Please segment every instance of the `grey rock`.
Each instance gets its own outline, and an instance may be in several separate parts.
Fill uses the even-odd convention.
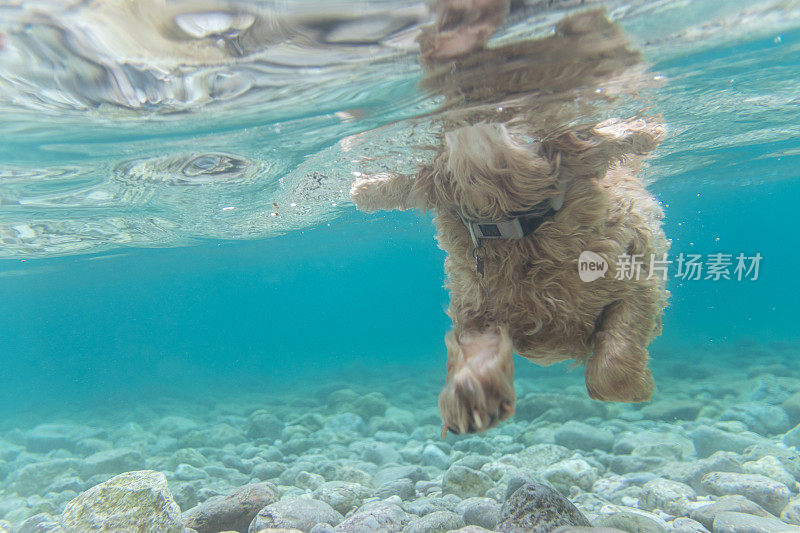
[[[491,457],[482,455],[473,454],[469,454],[457,460],[454,464],[467,467],[476,470],[481,470],[483,466],[487,463],[491,462]]]
[[[740,420],[753,432],[763,435],[782,433],[786,432],[791,426],[790,420],[787,414],[781,407],[757,402],[749,402],[747,403],[731,406],[724,411],[720,417],[721,420]]]
[[[66,491],[73,491],[77,494],[83,491],[85,487],[85,483],[78,477],[69,477],[65,478],[60,478],[55,480],[45,489],[44,493],[51,492],[58,493]]]
[[[689,518],[682,517],[674,520],[671,524],[671,533],[710,533],[708,529],[698,522]]]
[[[744,473],[741,457],[736,453],[722,451],[724,452],[716,452],[709,457],[689,463],[685,463],[671,464],[661,472],[664,477],[685,483],[689,485],[696,490],[703,490],[701,483],[702,477],[710,472],[727,472]]]
[[[20,496],[28,496],[37,494],[45,487],[49,485],[55,480],[61,478],[72,478],[77,477],[77,472],[80,467],[80,462],[76,459],[51,459],[28,464],[11,472],[7,477],[3,485],[8,487]]]
[[[544,480],[558,490],[563,494],[569,494],[571,486],[576,486],[583,490],[590,490],[595,481],[597,481],[598,477],[597,469],[592,466],[583,459],[568,459],[554,464],[544,470],[541,475]]]
[[[467,498],[477,496],[484,496],[488,490],[494,487],[494,483],[488,475],[483,472],[459,465],[453,465],[445,472],[442,483],[442,490],[443,494],[454,494],[461,498]]]
[[[283,429],[283,423],[276,417],[267,411],[259,410],[250,415],[246,426],[245,433],[249,439],[264,439],[273,441],[279,437]]]
[[[177,466],[174,473],[177,480],[187,481],[203,479],[208,477],[208,474],[203,470],[184,463]]]
[[[382,499],[385,499],[395,495],[399,496],[403,500],[409,500],[413,499],[416,493],[414,483],[410,480],[406,478],[402,478],[396,480],[390,481],[380,486],[375,492],[375,496]]]
[[[23,521],[14,532],[17,533],[43,533],[52,532],[54,533],[61,530],[58,519],[47,513],[39,513]]]
[[[396,533],[402,531],[404,527],[409,521],[409,519],[405,512],[397,505],[392,503],[381,501],[373,501],[365,504],[357,511],[348,517],[334,528],[337,532],[358,533],[370,531],[379,531],[389,533]]]
[[[594,521],[594,526],[608,527],[622,529],[626,531],[633,531],[637,533],[666,533],[667,529],[667,524],[663,519],[652,513],[638,509],[626,506],[616,506],[610,505],[603,508],[598,516]]]
[[[422,467],[412,465],[404,466],[391,466],[383,468],[376,473],[373,478],[373,482],[375,486],[380,486],[388,482],[403,478],[409,479],[413,482],[430,479],[427,473]]]
[[[206,501],[199,505],[188,510],[182,514],[182,519],[186,527],[192,528],[198,533],[215,533],[221,531],[236,531],[240,533],[247,533],[250,524],[260,509],[278,500],[277,489],[272,483],[259,483],[241,486],[226,496],[215,497]]]
[[[514,461],[508,464],[515,464],[530,474],[537,475],[543,470],[549,466],[559,461],[572,457],[575,452],[565,447],[555,444],[537,444],[528,447],[513,456],[506,456],[500,459],[505,460]]]
[[[703,487],[711,494],[720,495],[742,495],[760,505],[773,514],[780,514],[781,510],[788,504],[791,494],[786,486],[762,475],[712,472],[704,476],[701,482]]]
[[[612,527],[579,527],[565,526],[554,530],[549,533],[625,533],[625,530]]]
[[[781,533],[800,532],[800,527],[795,526],[791,526],[775,518],[762,517],[736,512],[725,511],[718,514],[714,520],[713,529],[714,533]]]
[[[445,533],[449,531],[463,527],[466,525],[463,520],[459,515],[449,511],[436,511],[422,517],[412,520],[403,532],[408,533]]]
[[[30,451],[36,453],[46,453],[52,450],[59,449],[63,449],[74,451],[77,441],[83,438],[92,436],[96,436],[96,432],[87,431],[87,429],[82,427],[65,424],[42,424],[25,433],[25,447]]]
[[[449,464],[449,456],[437,446],[429,444],[424,447],[421,457],[421,464],[425,466],[432,466],[443,470],[448,468]]]
[[[323,427],[337,434],[349,433],[357,435],[364,434],[367,428],[363,418],[357,414],[349,412],[345,412],[331,417],[324,421]]]
[[[782,403],[781,406],[785,411],[789,417],[792,424],[800,424],[800,392],[796,392]]]
[[[673,516],[682,516],[688,514],[689,503],[695,500],[696,496],[695,490],[683,483],[676,481],[658,478],[647,482],[642,488],[642,492],[639,501],[639,507],[645,510],[651,511],[656,509],[660,509]]]
[[[714,519],[719,513],[729,511],[742,513],[769,518],[773,516],[759,505],[743,496],[736,495],[724,496],[712,503],[692,510],[690,513],[690,517],[700,523],[709,530],[713,529]]]
[[[338,525],[342,520],[343,516],[325,502],[306,498],[290,497],[270,504],[259,511],[250,525],[248,533],[256,533],[262,530],[271,528],[298,529],[302,531],[308,531],[316,525],[322,523],[326,523],[332,526]]]
[[[785,434],[782,439],[784,443],[788,446],[792,446],[796,448],[800,448],[800,423],[794,427]]]
[[[295,477],[295,485],[300,488],[308,490],[315,490],[326,482],[325,481],[324,477],[318,474],[302,471]]]
[[[75,446],[75,452],[82,455],[87,456],[113,448],[112,444],[106,440],[94,438],[85,438],[78,441]]]
[[[767,455],[755,461],[748,461],[743,464],[744,473],[755,474],[761,474],[785,485],[791,490],[795,489],[797,483],[794,477],[786,469],[783,463],[777,458],[771,455]]]
[[[360,484],[341,481],[332,481],[324,483],[313,492],[313,497],[318,500],[325,502],[338,512],[345,515],[353,509],[361,506],[362,502],[371,495],[371,491],[366,487]]]
[[[506,491],[504,500],[509,499],[521,486],[531,483],[540,483],[541,479],[528,473],[523,471],[519,471],[508,476],[506,482]]]
[[[641,472],[655,470],[665,465],[667,460],[659,457],[650,457],[634,455],[623,455],[619,456],[615,456],[611,461],[608,468],[613,472],[620,474],[625,474],[635,472]]]
[[[735,433],[724,431],[720,429],[705,426],[701,426],[690,432],[698,457],[707,457],[717,451],[730,451],[742,454],[745,449],[761,441],[760,436],[750,433]]]
[[[645,418],[667,421],[684,420],[695,420],[703,406],[700,402],[680,400],[669,402],[658,402],[650,404],[641,409],[641,411]]]
[[[496,500],[490,498],[473,497],[464,500],[457,505],[456,511],[462,518],[467,525],[476,525],[491,530],[495,529],[500,520],[501,506]]]
[[[796,449],[783,447],[767,441],[748,447],[743,454],[746,461],[754,461],[769,456],[777,458],[788,472],[797,479],[800,479],[800,455]]]
[[[263,481],[279,477],[287,468],[281,463],[272,461],[270,462],[260,463],[255,465],[251,473],[253,477]]]
[[[139,471],[120,474],[101,484],[93,487],[69,502],[60,517],[59,521],[62,528],[68,533],[86,533],[94,531],[139,531],[146,532],[183,533],[184,527],[181,519],[180,510],[168,489],[166,479],[163,474],[153,471]]]
[[[501,511],[501,519],[497,526],[497,530],[504,533],[521,532],[546,533],[560,526],[591,526],[589,522],[573,504],[553,489],[543,484],[532,483],[523,485],[503,504]]]
[[[201,504],[183,513],[182,517],[184,525],[200,533],[215,533],[219,531],[237,531],[241,533],[245,533],[259,510],[278,500],[277,488],[271,483],[253,483],[238,488],[226,496],[220,496],[207,500]]]
[[[453,447],[456,451],[463,451],[475,454],[491,455],[496,449],[490,444],[486,438],[476,437],[468,437],[455,443]]]
[[[380,466],[390,463],[401,463],[401,458],[400,453],[393,447],[387,443],[377,442],[368,442],[361,452],[361,458],[366,461],[373,463]]]
[[[780,517],[781,520],[787,523],[796,525],[800,525],[800,498],[796,498],[788,503],[786,507],[782,511]]]
[[[460,502],[454,502],[450,499],[439,497],[427,497],[404,503],[404,506],[407,512],[420,516],[423,516],[436,511],[440,510],[455,511]]]
[[[167,463],[169,468],[174,469],[181,464],[188,464],[195,467],[201,468],[207,466],[209,462],[207,458],[199,451],[193,448],[180,448],[171,455]]]
[[[610,431],[576,421],[568,421],[554,433],[555,443],[570,449],[578,449],[588,451],[596,449],[607,451],[611,451],[614,443],[614,436]]]
[[[559,422],[578,419],[585,419],[591,417],[605,417],[607,413],[607,407],[603,402],[595,401],[585,397],[564,394],[542,393],[529,393],[517,400],[515,419],[530,421],[540,417],[547,420]]]

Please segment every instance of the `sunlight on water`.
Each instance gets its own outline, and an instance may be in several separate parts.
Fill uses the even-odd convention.
[[[125,246],[175,246],[201,238],[237,239],[266,237],[329,222],[352,209],[347,193],[354,172],[384,171],[387,156],[396,170],[411,171],[434,156],[439,124],[430,117],[440,100],[419,90],[415,35],[431,17],[425,5],[399,2],[301,3],[254,2],[245,4],[117,0],[105,2],[15,2],[0,4],[0,112],[4,117],[0,143],[0,257],[38,257],[100,251]],[[792,115],[797,100],[789,70],[796,67],[796,39],[781,39],[781,32],[790,32],[800,5],[796,1],[728,2],[605,2],[610,14],[630,32],[666,85],[656,91],[650,103],[668,118],[671,136],[648,175],[654,180],[714,165],[721,151],[753,142],[765,147],[755,158],[797,157],[774,142],[797,134]],[[505,25],[492,41],[497,45],[547,33],[565,12],[590,2],[530,0],[514,6]],[[734,47],[734,56],[716,57],[716,48]]]

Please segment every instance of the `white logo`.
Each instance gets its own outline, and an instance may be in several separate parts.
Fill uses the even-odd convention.
[[[580,255],[578,261],[578,271],[580,279],[584,282],[590,282],[595,280],[604,276],[608,269],[608,262],[599,255],[591,251],[583,251]]]

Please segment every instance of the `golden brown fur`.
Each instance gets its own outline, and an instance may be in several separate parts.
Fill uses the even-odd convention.
[[[446,427],[456,432],[485,431],[513,413],[514,404],[512,351],[544,366],[569,359],[586,364],[586,386],[591,397],[611,401],[641,401],[649,399],[653,388],[646,347],[659,332],[667,295],[661,275],[648,278],[646,269],[640,279],[614,279],[618,256],[641,253],[647,266],[650,256],[660,260],[668,245],[660,227],[661,209],[636,176],[643,156],[653,150],[664,136],[658,118],[603,121],[593,126],[558,127],[549,129],[521,108],[511,119],[487,121],[482,113],[446,131],[439,157],[413,177],[388,173],[356,179],[351,188],[352,198],[361,211],[414,208],[435,211],[439,245],[446,251],[445,269],[454,329],[446,338],[448,353],[448,376],[438,404]],[[520,239],[485,239],[485,278],[475,272],[474,245],[462,219],[504,220],[546,201],[559,210],[533,233]],[[578,276],[578,258],[582,251],[596,252],[609,263],[609,273],[593,282],[583,282]],[[559,48],[563,75],[554,74],[566,88],[584,85],[587,69],[575,67],[586,58],[570,56]],[[600,24],[598,36],[611,35],[616,53],[628,57],[616,30]],[[559,64],[549,56],[543,60],[551,71]],[[540,50],[553,45],[536,41],[529,47]],[[608,62],[628,61],[611,53]],[[568,21],[562,24],[583,27],[580,21]],[[597,11],[586,16],[596,21]]]

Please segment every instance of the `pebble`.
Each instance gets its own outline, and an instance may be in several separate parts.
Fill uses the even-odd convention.
[[[726,511],[718,514],[715,519],[713,525],[713,529],[714,533],[783,533],[800,532],[800,527],[791,526],[775,518],[763,517],[736,512]]]
[[[277,489],[272,483],[257,483],[239,487],[228,495],[212,498],[182,513],[182,520],[185,526],[194,530],[198,533],[214,533],[227,530],[234,531],[246,531],[258,512],[268,505],[278,501]]]
[[[570,420],[564,424],[554,434],[555,443],[570,449],[575,449],[589,451],[596,449],[607,451],[611,451],[614,444],[614,435],[610,431],[592,426],[581,422]]]
[[[494,483],[490,477],[482,471],[478,471],[461,465],[454,464],[445,472],[442,483],[442,490],[443,494],[454,494],[461,498],[467,498],[477,496],[484,496],[488,490],[494,487]]]
[[[325,502],[342,515],[345,515],[354,508],[358,508],[366,498],[371,495],[371,491],[366,487],[361,484],[341,481],[325,482],[315,489],[312,495],[316,499]]]
[[[358,533],[370,531],[379,531],[389,533],[396,533],[402,531],[404,527],[410,520],[401,507],[393,503],[378,500],[366,503],[354,513],[350,515],[335,528],[336,532]]]
[[[503,533],[548,533],[557,527],[566,525],[573,526],[591,526],[587,519],[570,501],[548,486],[538,483],[530,483],[522,486],[503,504],[497,530]]]
[[[648,511],[659,509],[673,516],[684,516],[688,514],[689,504],[696,499],[696,491],[689,486],[680,482],[661,478],[657,478],[647,482],[643,485],[641,494],[639,498],[639,507]]]
[[[292,528],[307,531],[318,524],[325,523],[334,526],[338,525],[343,519],[342,515],[325,502],[308,498],[290,497],[267,505],[257,513],[249,528],[248,533],[256,533],[268,528]]]
[[[709,530],[700,523],[692,519],[683,517],[684,518],[677,518],[669,524],[671,533],[710,533]]]
[[[571,487],[576,486],[583,490],[590,490],[599,476],[596,468],[592,467],[589,463],[582,459],[569,459],[552,464],[542,472],[541,477],[548,483],[558,490],[563,494],[568,494]]]
[[[152,471],[138,471],[120,474],[84,492],[67,504],[59,519],[59,523],[66,533],[84,533],[88,531],[157,531],[167,533],[183,533],[184,528],[179,508],[169,491],[164,473]]]
[[[432,444],[428,444],[424,448],[421,455],[421,464],[425,466],[432,466],[444,470],[448,468],[449,464],[449,457],[439,447]]]
[[[787,523],[796,525],[800,525],[800,498],[797,498],[790,501],[782,511],[780,515],[781,520]]]
[[[717,428],[701,426],[689,433],[694,445],[698,457],[706,457],[718,451],[730,451],[742,454],[745,449],[761,441],[760,436],[753,434],[728,432]]]
[[[413,519],[403,531],[406,533],[445,533],[465,526],[466,525],[462,517],[455,513],[448,511],[440,510],[442,511],[435,511],[417,519]]]
[[[603,508],[600,513],[594,521],[595,526],[618,528],[628,531],[634,531],[637,533],[666,533],[667,529],[667,524],[662,518],[655,514],[628,506],[618,506],[610,505]]]
[[[472,497],[464,500],[457,505],[456,511],[462,518],[465,524],[479,526],[491,530],[495,529],[500,520],[501,506],[498,502],[490,498]]]
[[[772,514],[778,515],[788,503],[791,495],[789,489],[783,484],[761,475],[755,474],[747,474],[712,472],[704,476],[701,481],[702,485],[708,492],[719,496],[726,495],[742,495],[763,507]]]
[[[759,505],[743,496],[735,495],[731,496],[723,496],[716,501],[707,505],[701,506],[690,511],[690,517],[709,529],[713,529],[713,523],[717,514],[728,511],[738,512],[765,517],[772,517],[772,515]]]

